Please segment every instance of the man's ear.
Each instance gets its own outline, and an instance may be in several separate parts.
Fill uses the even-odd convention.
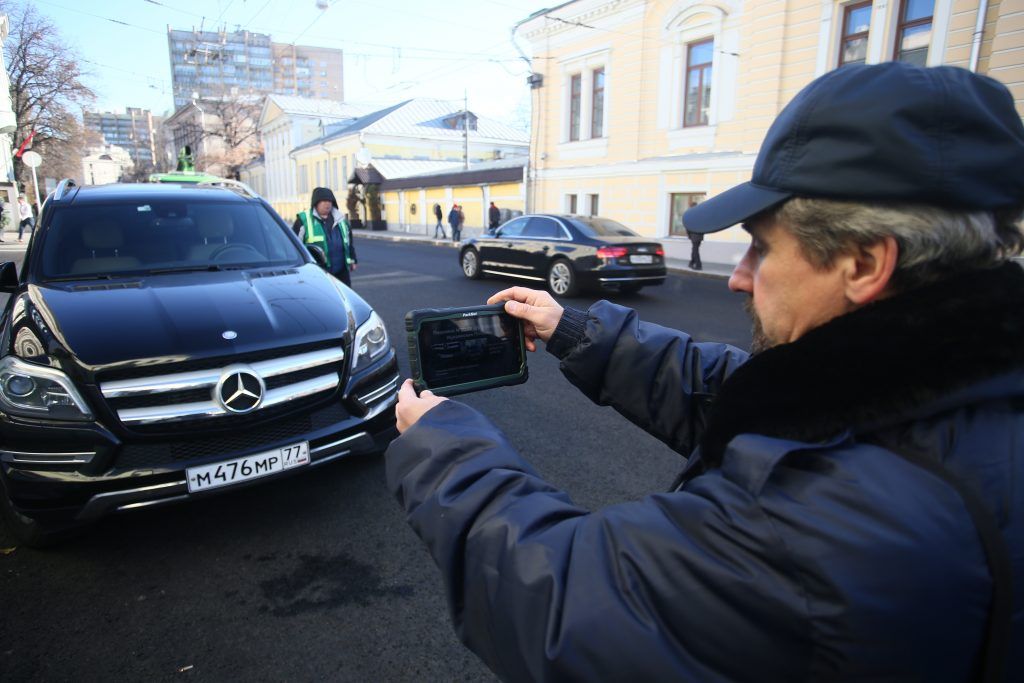
[[[889,293],[889,287],[898,259],[898,245],[894,237],[886,236],[873,244],[857,247],[848,256],[845,278],[845,292],[847,299],[859,307],[884,297]]]

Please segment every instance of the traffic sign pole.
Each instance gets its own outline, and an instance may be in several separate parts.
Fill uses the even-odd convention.
[[[37,215],[41,213],[41,200],[40,196],[36,168],[42,163],[42,157],[36,152],[30,150],[23,153],[22,158],[23,163],[32,169],[33,182],[35,191]]]
[[[37,215],[41,215],[41,204],[38,183],[36,168],[32,166],[32,172],[34,188],[35,190]]]

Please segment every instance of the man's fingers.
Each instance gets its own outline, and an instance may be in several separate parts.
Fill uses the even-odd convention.
[[[536,303],[537,297],[541,292],[529,288],[516,286],[497,293],[488,299],[488,304],[495,304],[507,301],[516,301],[531,304]]]
[[[531,324],[542,323],[547,314],[544,309],[525,303],[514,301],[507,301],[505,304],[505,309],[509,314],[522,319]]]
[[[416,395],[413,380],[411,379],[406,379],[403,384],[399,392],[399,401],[415,399]]]

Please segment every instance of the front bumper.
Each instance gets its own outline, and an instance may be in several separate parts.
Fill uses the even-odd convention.
[[[5,416],[0,419],[0,475],[12,504],[20,513],[45,523],[90,522],[108,513],[138,509],[203,497],[276,479],[349,456],[381,452],[396,435],[394,410],[399,382],[394,353],[383,362],[351,384],[343,397],[338,392],[315,404],[242,429],[170,437],[122,439],[96,423],[73,427],[13,422]],[[299,443],[309,442],[310,465],[190,495],[185,481],[188,468],[231,460]]]

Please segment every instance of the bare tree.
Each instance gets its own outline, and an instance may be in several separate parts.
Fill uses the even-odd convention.
[[[94,92],[81,81],[83,74],[75,54],[71,51],[55,26],[30,3],[0,2],[0,10],[9,14],[11,30],[4,47],[10,83],[10,93],[18,127],[14,136],[16,145],[22,143],[34,129],[33,148],[41,154],[44,160],[39,172],[42,176],[63,177],[78,177],[81,173],[81,160],[86,142],[76,110],[96,97]],[[15,159],[15,176],[23,186],[30,177],[30,172],[19,159]]]
[[[250,95],[240,95],[236,93],[226,93],[218,98],[203,100],[202,105],[208,124],[203,136],[216,144],[209,145],[210,150],[200,158],[201,168],[208,170],[217,166],[223,176],[238,179],[241,168],[261,154],[258,132],[258,123],[262,105],[261,99]]]

